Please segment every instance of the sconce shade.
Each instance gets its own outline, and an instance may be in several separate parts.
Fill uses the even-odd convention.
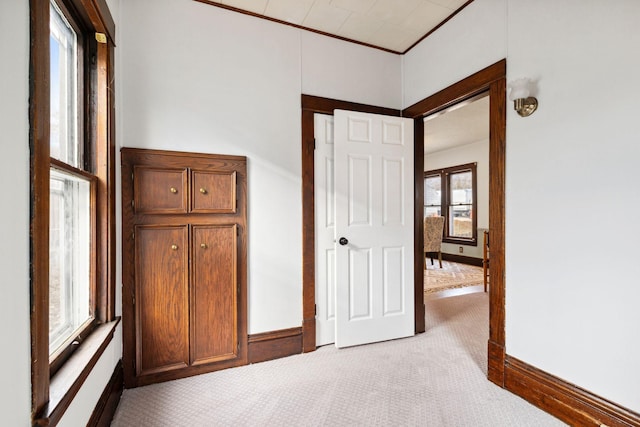
[[[526,78],[519,78],[509,83],[510,92],[509,97],[510,101],[514,101],[517,99],[524,99],[530,97],[530,87],[531,83],[530,79]]]
[[[528,117],[534,112],[535,112],[538,106],[538,100],[534,97],[530,96],[531,90],[531,80],[527,78],[519,78],[509,83],[508,86],[510,88],[509,99],[514,102],[514,108],[521,117]]]

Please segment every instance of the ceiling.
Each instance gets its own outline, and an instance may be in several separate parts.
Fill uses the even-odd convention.
[[[471,1],[465,0],[198,0],[212,4],[302,27],[402,54]]]
[[[489,139],[489,95],[485,93],[482,97],[469,103],[460,103],[448,109],[424,118],[424,153],[428,154],[476,142]]]

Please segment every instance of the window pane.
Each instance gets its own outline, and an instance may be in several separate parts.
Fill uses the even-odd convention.
[[[473,238],[472,221],[472,209],[471,205],[459,205],[450,207],[449,216],[449,235],[453,237]]]
[[[473,213],[472,208],[473,198],[472,175],[471,170],[466,172],[454,173],[449,175],[450,196],[449,221],[449,235],[452,237],[459,237],[472,238],[473,234],[472,217]]]
[[[424,213],[425,217],[436,216],[442,216],[441,213],[441,207],[439,206],[425,206],[425,211]]]
[[[441,205],[441,180],[440,176],[434,176],[425,178],[424,183],[424,202],[425,206],[430,206]]]
[[[51,168],[50,187],[50,247],[49,322],[49,354],[53,353],[68,339],[73,337],[78,328],[91,318],[90,304],[90,181]]]
[[[50,146],[51,156],[75,167],[82,168],[81,152],[78,140],[78,93],[77,70],[78,66],[77,35],[55,4],[51,4],[50,11]]]

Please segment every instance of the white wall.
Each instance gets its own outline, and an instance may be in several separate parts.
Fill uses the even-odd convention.
[[[640,313],[638,309],[640,265],[637,260],[636,240],[640,235],[640,225],[637,220],[640,209],[639,181],[634,175],[640,155],[638,143],[638,105],[640,56],[635,53],[640,45],[640,32],[637,26],[640,3],[632,0],[607,3],[595,0],[524,2],[511,0],[509,4],[508,77],[530,76],[538,80],[540,109],[528,119],[521,119],[512,112],[507,123],[507,292],[507,349],[510,354],[636,411],[640,411]],[[519,28],[538,28],[528,34]]]
[[[301,232],[301,161],[300,94],[305,93],[397,108],[401,103],[400,87],[401,71],[399,56],[331,40],[293,28],[191,1],[167,0],[141,0],[121,3],[120,76],[122,87],[119,140],[122,146],[239,155],[248,156],[249,258],[249,334],[300,326],[302,321]]]
[[[477,209],[476,213],[477,217],[477,228],[484,229],[488,229],[489,224],[488,220],[489,214],[488,197],[489,199],[489,140],[484,140],[461,146],[428,154],[425,154],[424,166],[424,170],[427,171],[470,163],[477,163]],[[473,246],[445,243],[442,244],[442,252],[459,255],[458,247],[463,246],[463,256],[479,258],[483,258],[483,236],[478,234],[478,246]],[[428,127],[428,120],[424,125]]]
[[[506,57],[506,0],[476,0],[403,56],[403,109],[431,94],[435,93],[479,70]]]
[[[401,57],[397,55],[392,55],[383,51],[373,49],[306,31],[301,31],[302,83],[302,93],[336,99],[352,101],[378,106],[402,109],[402,95]]]
[[[405,57],[405,107],[506,56],[508,81],[524,75],[538,79],[539,110],[531,117],[522,119],[509,107],[507,121],[506,210],[506,353],[633,410],[640,411],[640,343],[638,339],[640,289],[637,285],[640,269],[634,243],[640,235],[637,213],[640,209],[640,194],[634,174],[639,156],[636,94],[640,92],[640,82],[636,77],[640,59],[636,53],[640,38],[636,24],[640,3],[630,0],[611,3],[578,0],[525,2],[514,0],[477,0]],[[475,39],[487,41],[487,34],[495,35],[490,44],[479,47]],[[418,81],[421,74],[429,83]]]
[[[4,343],[0,356],[0,376],[3,384],[0,388],[0,411],[3,425],[20,426],[30,425],[30,346],[29,287],[29,139],[28,105],[29,88],[28,83],[29,61],[29,3],[22,0],[2,0],[0,4],[0,56],[0,125],[1,132],[0,182],[4,183],[0,221],[2,225],[2,243],[0,247],[0,270],[3,279],[0,288],[0,341]]]

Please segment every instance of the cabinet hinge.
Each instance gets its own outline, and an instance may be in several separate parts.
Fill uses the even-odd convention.
[[[316,148],[316,141],[315,137],[313,141],[314,145],[314,151]]]
[[[131,238],[133,239],[131,240],[135,240],[135,232],[132,232]]]
[[[132,209],[135,209],[135,204],[134,200],[131,200],[131,205]]]
[[[314,304],[314,315],[318,316],[317,315],[317,306],[318,305]]]

